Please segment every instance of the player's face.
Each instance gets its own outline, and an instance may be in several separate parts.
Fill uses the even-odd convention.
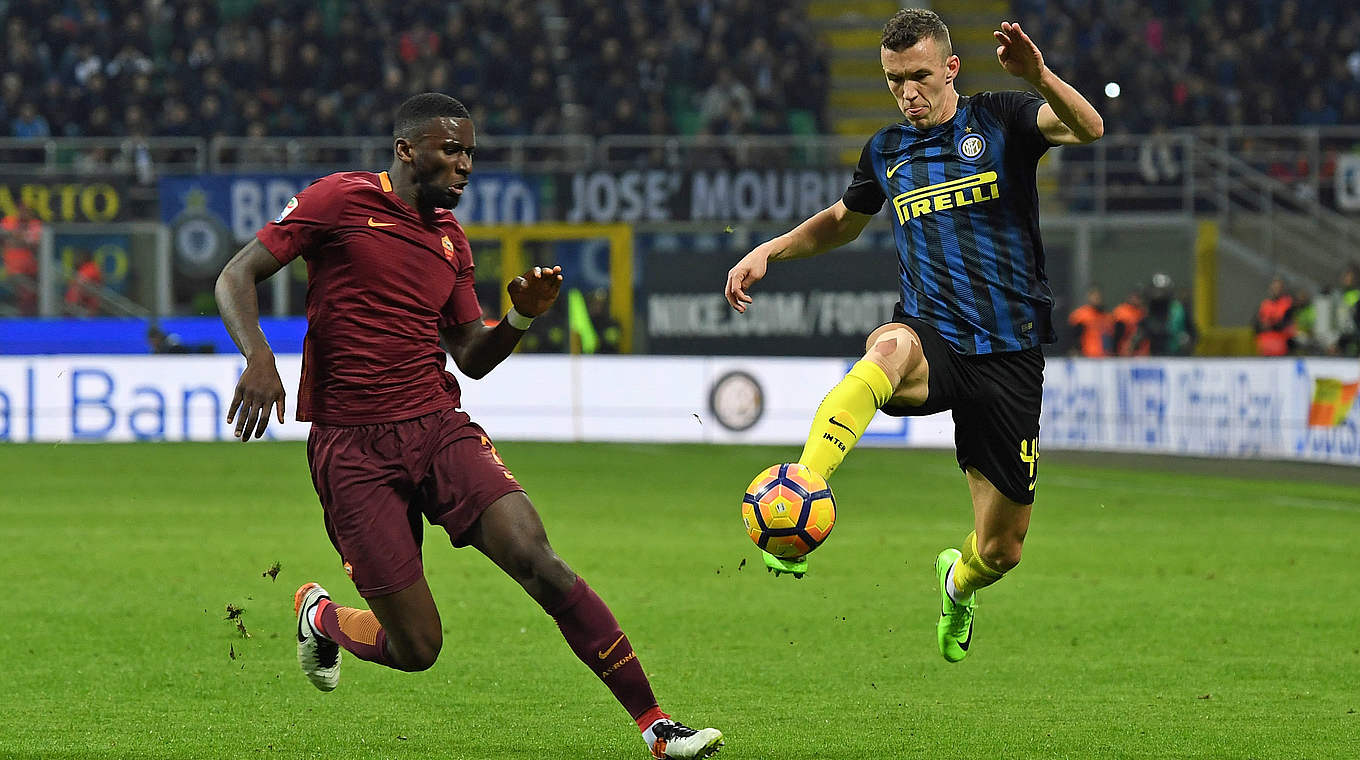
[[[952,82],[959,69],[959,58],[954,55],[946,56],[935,38],[920,39],[913,47],[898,51],[881,48],[881,61],[889,87],[900,109],[911,125],[919,129],[934,127],[944,121],[946,110],[953,107],[954,98]]]
[[[471,172],[476,139],[473,121],[469,118],[442,117],[430,120],[411,143],[410,156],[413,180],[418,187],[418,198],[436,208],[452,209],[457,206],[466,187]]]

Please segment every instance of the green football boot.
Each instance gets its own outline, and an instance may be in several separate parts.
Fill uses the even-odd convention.
[[[791,559],[781,558],[762,550],[763,558],[769,572],[774,572],[776,577],[782,574],[791,574],[797,579],[801,579],[808,569],[807,556]]]
[[[941,614],[937,624],[937,641],[941,655],[949,662],[959,662],[967,656],[971,642],[976,605],[975,594],[963,603],[955,602],[949,595],[947,589],[947,581],[949,570],[962,555],[958,550],[950,548],[943,551],[936,557],[935,568],[938,578],[941,601]]]

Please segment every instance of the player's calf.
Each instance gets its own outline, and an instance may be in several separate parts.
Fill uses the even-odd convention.
[[[398,670],[415,671],[428,669],[435,662],[442,644],[442,629],[426,584],[422,577],[417,583],[399,592],[369,599],[372,610],[336,605],[328,597],[314,604],[315,612],[307,618],[319,636],[362,659]],[[390,625],[385,626],[379,619],[380,614]]]
[[[971,599],[975,591],[990,585],[1001,579],[1004,574],[1018,563],[1018,549],[1013,563],[1007,566],[988,559],[987,555],[979,551],[979,540],[975,531],[970,533],[963,542],[959,557],[950,570],[948,579],[950,596],[959,601]]]
[[[891,399],[900,398],[908,403],[923,404],[927,393],[927,366],[919,337],[905,325],[890,323],[875,330],[866,341],[866,354],[827,395],[817,410],[799,463],[804,464],[825,478],[829,478],[863,434],[876,412]]]

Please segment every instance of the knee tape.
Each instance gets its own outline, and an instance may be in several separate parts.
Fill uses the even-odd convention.
[[[867,342],[865,359],[880,366],[893,384],[897,386],[919,363],[924,356],[918,336],[908,328],[900,326],[885,326],[871,335]]]

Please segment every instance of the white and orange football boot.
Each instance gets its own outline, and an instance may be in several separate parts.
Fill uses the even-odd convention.
[[[330,599],[328,593],[317,583],[309,582],[298,589],[295,594],[295,612],[297,616],[297,657],[303,673],[314,686],[324,692],[333,691],[338,685],[341,654],[339,645],[319,633],[313,626],[317,606],[321,601]]]
[[[710,757],[717,753],[724,743],[723,733],[715,728],[693,729],[668,718],[655,721],[644,733],[644,740],[650,740],[650,747],[653,757],[657,760],[689,760]]]

